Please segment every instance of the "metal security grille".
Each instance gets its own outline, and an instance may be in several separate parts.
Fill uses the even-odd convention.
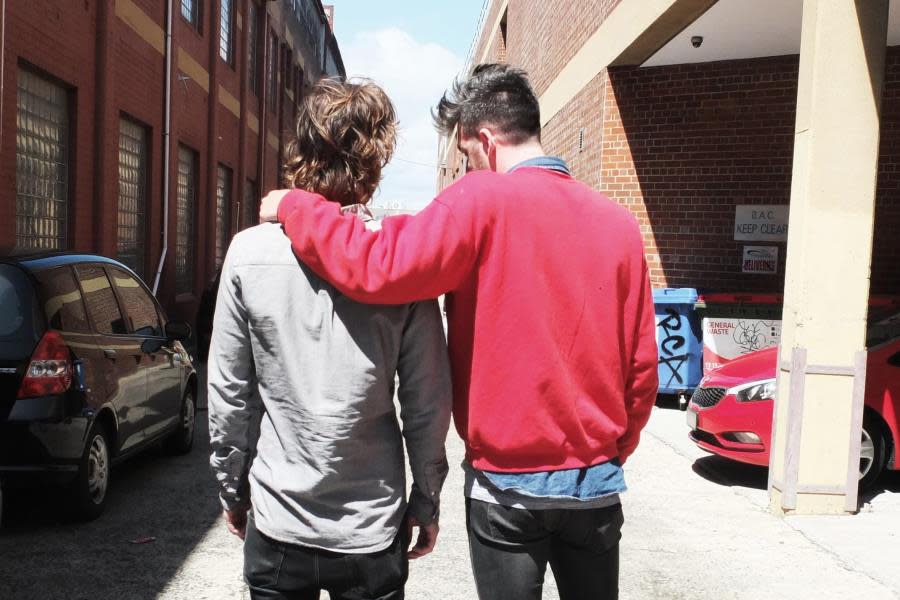
[[[233,52],[233,37],[232,33],[233,13],[233,5],[232,0],[220,0],[220,57],[229,64],[232,64]]]
[[[176,292],[181,293],[189,293],[193,291],[194,275],[194,254],[193,250],[194,236],[194,219],[197,191],[196,187],[197,175],[197,164],[196,153],[192,150],[182,146],[178,152],[178,168],[176,217],[177,221],[175,257],[176,281]]]
[[[217,171],[217,191],[216,214],[216,238],[215,263],[217,268],[222,265],[228,245],[230,224],[229,218],[231,198],[232,180],[232,170],[220,164]]]
[[[19,68],[17,74],[16,197],[16,248],[21,249],[61,249],[67,246],[68,186],[69,168],[69,98],[65,88],[23,68]]]
[[[700,407],[705,408],[709,408],[715,406],[725,395],[727,391],[723,388],[697,388],[691,398],[691,402]]]
[[[258,218],[257,210],[258,192],[256,182],[247,178],[245,182],[243,203],[242,204],[242,220],[241,229],[246,228],[254,225]]]
[[[120,120],[119,159],[117,256],[119,260],[130,267],[140,276],[144,277],[146,195],[147,191],[148,135],[145,127],[123,116]]]
[[[181,10],[183,18],[196,27],[199,23],[199,4],[201,0],[181,0]]]
[[[248,20],[249,24],[249,30],[248,34],[249,40],[248,77],[249,86],[254,94],[259,94],[259,77],[258,58],[259,44],[258,21],[258,10],[255,2],[251,1],[250,4]]]

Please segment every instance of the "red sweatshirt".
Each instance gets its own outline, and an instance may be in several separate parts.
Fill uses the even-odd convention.
[[[341,215],[338,205],[313,194],[293,190],[282,200],[278,215],[299,259],[351,298],[369,303],[396,304],[431,298],[447,293],[448,342],[453,373],[455,426],[466,443],[468,461],[477,469],[502,472],[547,471],[591,466],[618,456],[623,461],[634,451],[653,405],[658,385],[654,311],[641,233],[633,215],[601,194],[565,174],[537,167],[524,167],[507,174],[479,171],[470,173],[443,192],[419,215],[385,218],[381,232],[368,231],[357,217]]]

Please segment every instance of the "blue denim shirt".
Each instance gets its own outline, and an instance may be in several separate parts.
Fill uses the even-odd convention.
[[[481,471],[490,483],[503,492],[521,494],[527,497],[548,498],[565,498],[581,500],[591,500],[625,492],[626,488],[623,471],[619,459],[615,459],[589,467],[546,472],[520,473],[501,473]],[[542,156],[523,161],[512,167],[509,172],[524,167],[540,167],[570,175],[572,175],[565,161],[558,157]]]

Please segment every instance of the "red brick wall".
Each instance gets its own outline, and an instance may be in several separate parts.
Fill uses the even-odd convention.
[[[603,145],[598,187],[623,204],[628,204],[643,226],[654,286],[695,287],[723,291],[777,291],[783,288],[785,244],[779,244],[780,267],[777,275],[750,275],[739,272],[744,242],[732,241],[736,205],[789,203],[798,63],[796,56],[743,61],[734,61],[642,69],[615,69],[610,72],[610,85],[606,88]]]
[[[126,114],[148,126],[150,143],[146,225],[145,278],[151,285],[162,249],[163,193],[164,57],[115,14],[115,2],[72,2],[68,0],[34,0],[7,4],[4,78],[0,190],[5,201],[0,204],[0,252],[11,252],[15,244],[16,134],[16,78],[19,61],[35,66],[72,89],[73,105],[70,140],[72,151],[68,241],[71,249],[116,256],[118,149],[119,115]],[[243,29],[234,28],[234,67],[218,57],[218,0],[203,0],[202,25],[199,32],[184,21],[175,2],[173,45],[176,53],[173,62],[169,251],[158,295],[172,317],[192,320],[199,296],[212,274],[215,225],[215,168],[219,162],[233,169],[231,217],[235,217],[242,190],[239,144],[241,129],[247,133],[244,178],[255,179],[262,194],[277,185],[278,153],[267,146],[265,182],[258,182],[257,164],[259,135],[217,101],[219,84],[239,100],[247,69],[240,67],[245,48],[242,34],[248,27],[244,0],[234,0],[234,10],[243,16]],[[176,300],[174,289],[175,203],[177,177],[177,145],[184,144],[198,152],[194,293]],[[177,49],[182,48],[209,73],[215,84],[208,92],[178,69]],[[108,28],[107,70],[96,78],[102,9],[106,7]],[[154,0],[131,0],[161,28],[165,28],[165,4]],[[241,110],[261,117],[258,97],[250,91]],[[276,135],[279,128],[276,113],[268,112],[268,130]],[[97,92],[106,89],[105,113],[98,113]],[[278,15],[289,8],[252,0]],[[283,105],[285,124],[293,117],[293,108],[287,102]],[[266,78],[262,44],[259,49],[262,86]],[[210,102],[215,102],[214,130],[210,136]],[[298,63],[302,58],[295,52],[293,59]]]
[[[508,13],[507,42],[508,46],[507,61],[523,68],[529,73],[532,84],[538,95],[542,94],[560,71],[598,28],[621,0],[580,0],[576,2],[561,0],[538,2],[531,0],[511,0]]]

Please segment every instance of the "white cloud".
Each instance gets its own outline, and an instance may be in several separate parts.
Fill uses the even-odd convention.
[[[380,206],[399,203],[405,208],[421,208],[435,196],[437,149],[438,137],[432,125],[430,112],[454,78],[463,67],[464,59],[438,44],[418,41],[406,32],[396,28],[359,33],[350,44],[342,44],[342,54],[349,77],[368,77],[383,87],[394,103],[400,125],[400,134],[394,158],[385,170],[383,181],[373,203]]]

